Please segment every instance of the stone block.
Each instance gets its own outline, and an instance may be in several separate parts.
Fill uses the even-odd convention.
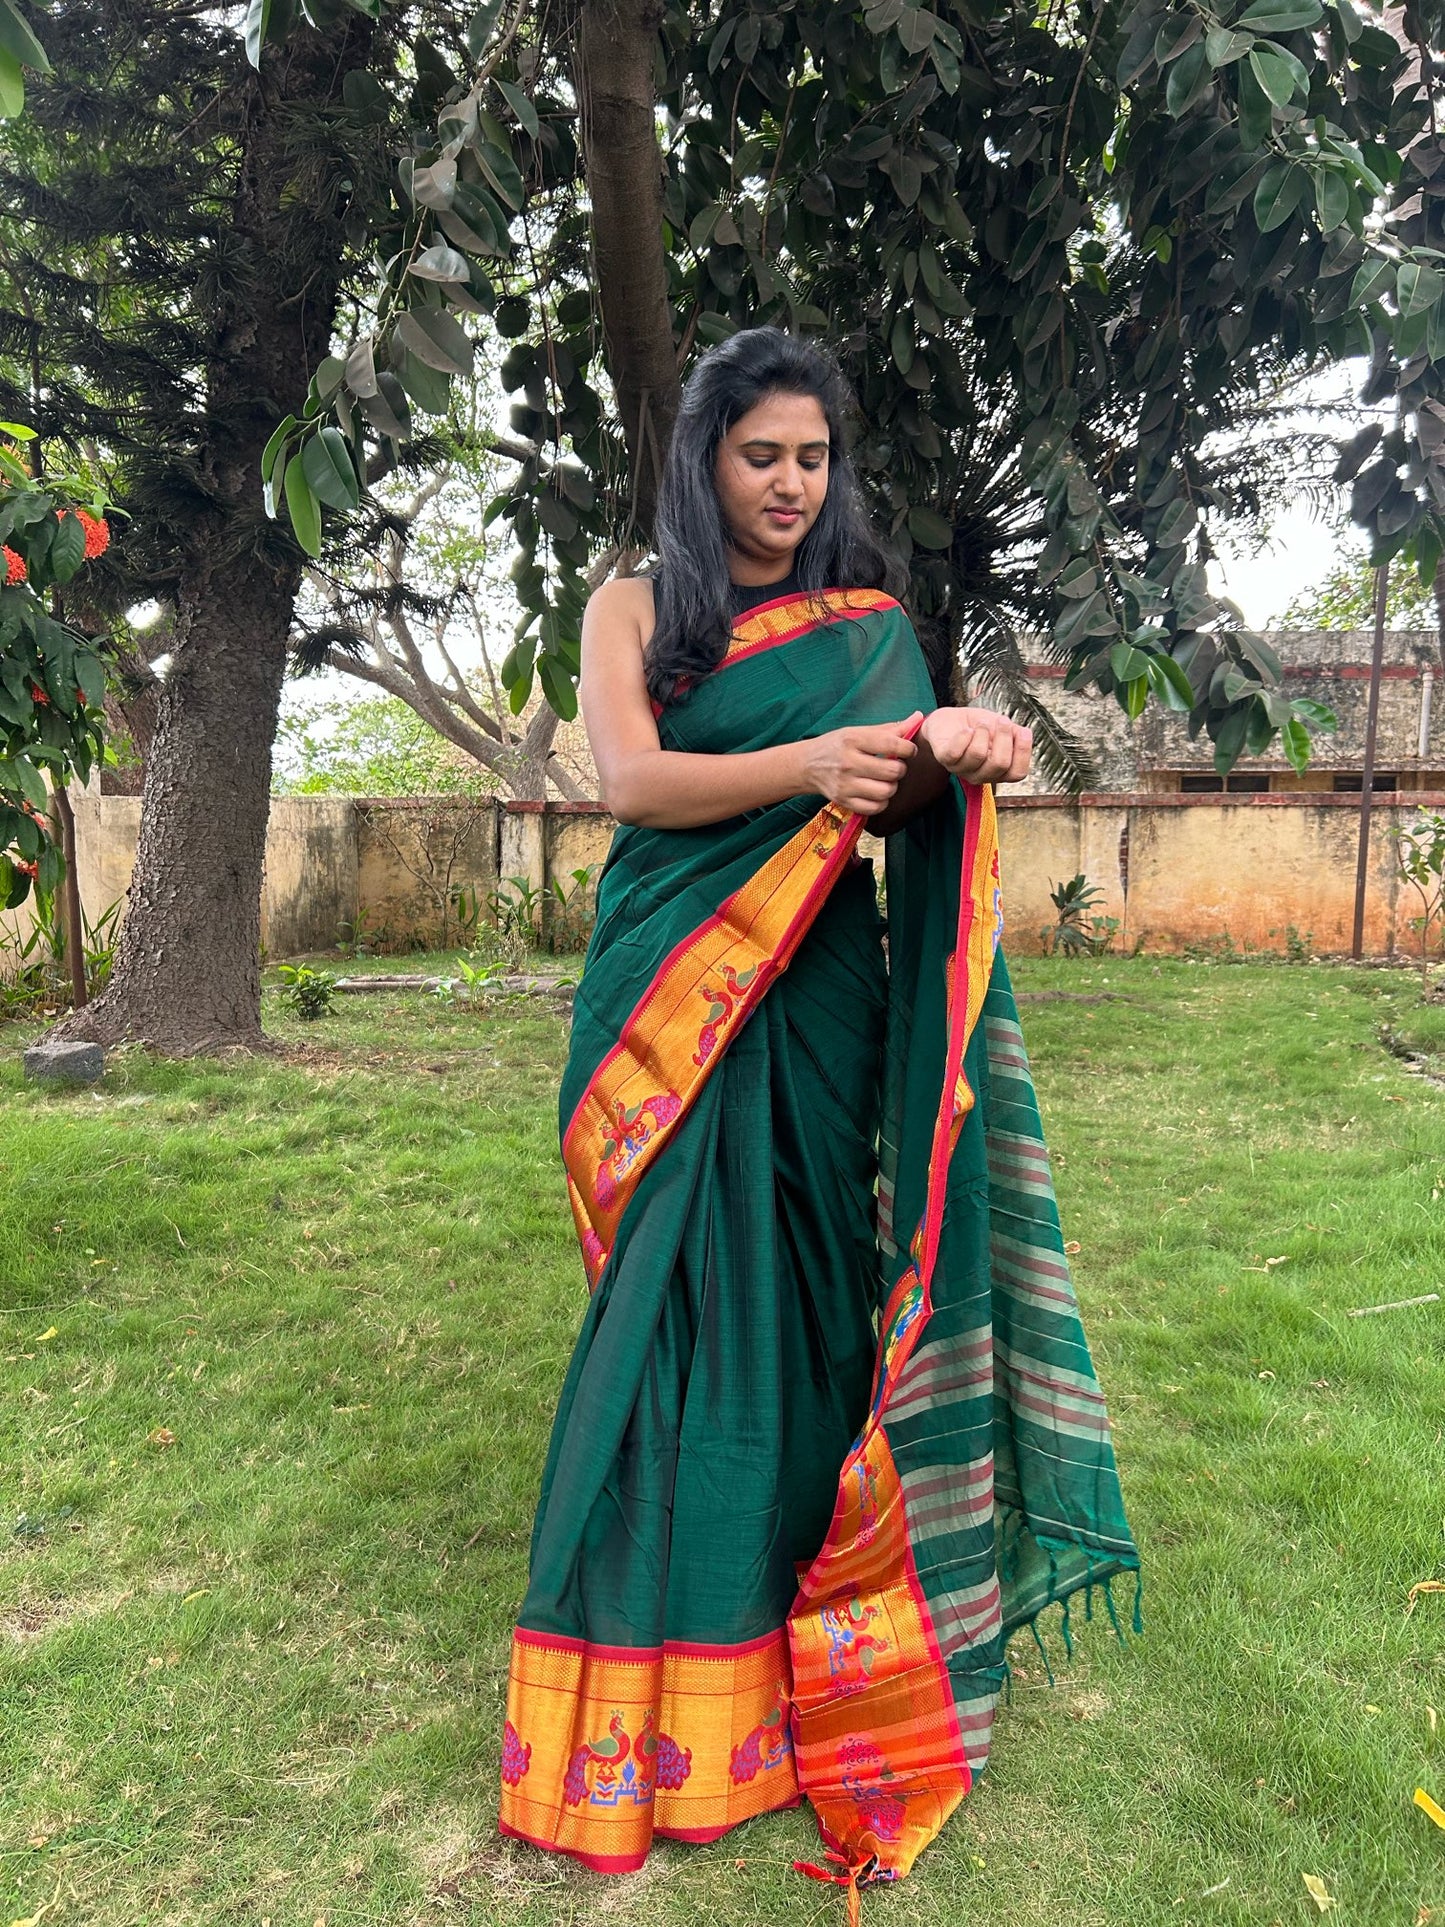
[[[24,1057],[24,1073],[27,1080],[63,1084],[84,1085],[100,1081],[105,1071],[105,1057],[102,1045],[85,1042],[42,1042],[26,1050]]]

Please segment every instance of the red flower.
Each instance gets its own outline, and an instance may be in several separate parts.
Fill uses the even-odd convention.
[[[14,586],[27,579],[27,568],[23,558],[7,546],[0,546],[0,555],[6,563],[5,586]]]
[[[27,874],[33,879],[38,879],[38,861],[29,861],[21,860],[16,862],[16,868]]]
[[[108,523],[102,518],[96,518],[83,509],[76,509],[75,512],[85,531],[85,559],[94,559],[104,553],[109,546],[110,534]]]
[[[49,694],[32,681],[30,688],[32,699],[39,704],[49,705],[50,701]]]

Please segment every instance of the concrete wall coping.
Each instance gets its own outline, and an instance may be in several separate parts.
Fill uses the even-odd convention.
[[[1097,809],[1134,810],[1236,807],[1256,808],[1345,809],[1359,812],[1361,793],[1301,790],[1270,792],[1205,792],[1193,793],[1155,792],[1094,792],[1077,795],[1006,795],[995,798],[999,810],[1049,809],[1056,810]],[[1445,809],[1445,791],[1373,791],[1373,807]]]

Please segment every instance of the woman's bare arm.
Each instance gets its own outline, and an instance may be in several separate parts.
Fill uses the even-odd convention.
[[[896,725],[862,726],[755,751],[714,754],[662,750],[644,678],[643,651],[654,622],[651,585],[642,578],[620,578],[601,586],[590,599],[583,623],[580,699],[605,803],[620,822],[662,828],[695,828],[799,795],[818,794],[865,815],[876,815],[887,807],[915,751],[901,731],[919,720],[918,712]]]

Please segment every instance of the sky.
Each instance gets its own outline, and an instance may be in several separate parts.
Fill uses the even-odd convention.
[[[1242,549],[1223,553],[1210,566],[1210,588],[1239,605],[1247,626],[1259,631],[1279,624],[1292,600],[1334,572],[1346,556],[1363,552],[1363,538],[1342,536],[1303,505],[1283,506],[1270,525],[1267,546],[1256,555]]]

